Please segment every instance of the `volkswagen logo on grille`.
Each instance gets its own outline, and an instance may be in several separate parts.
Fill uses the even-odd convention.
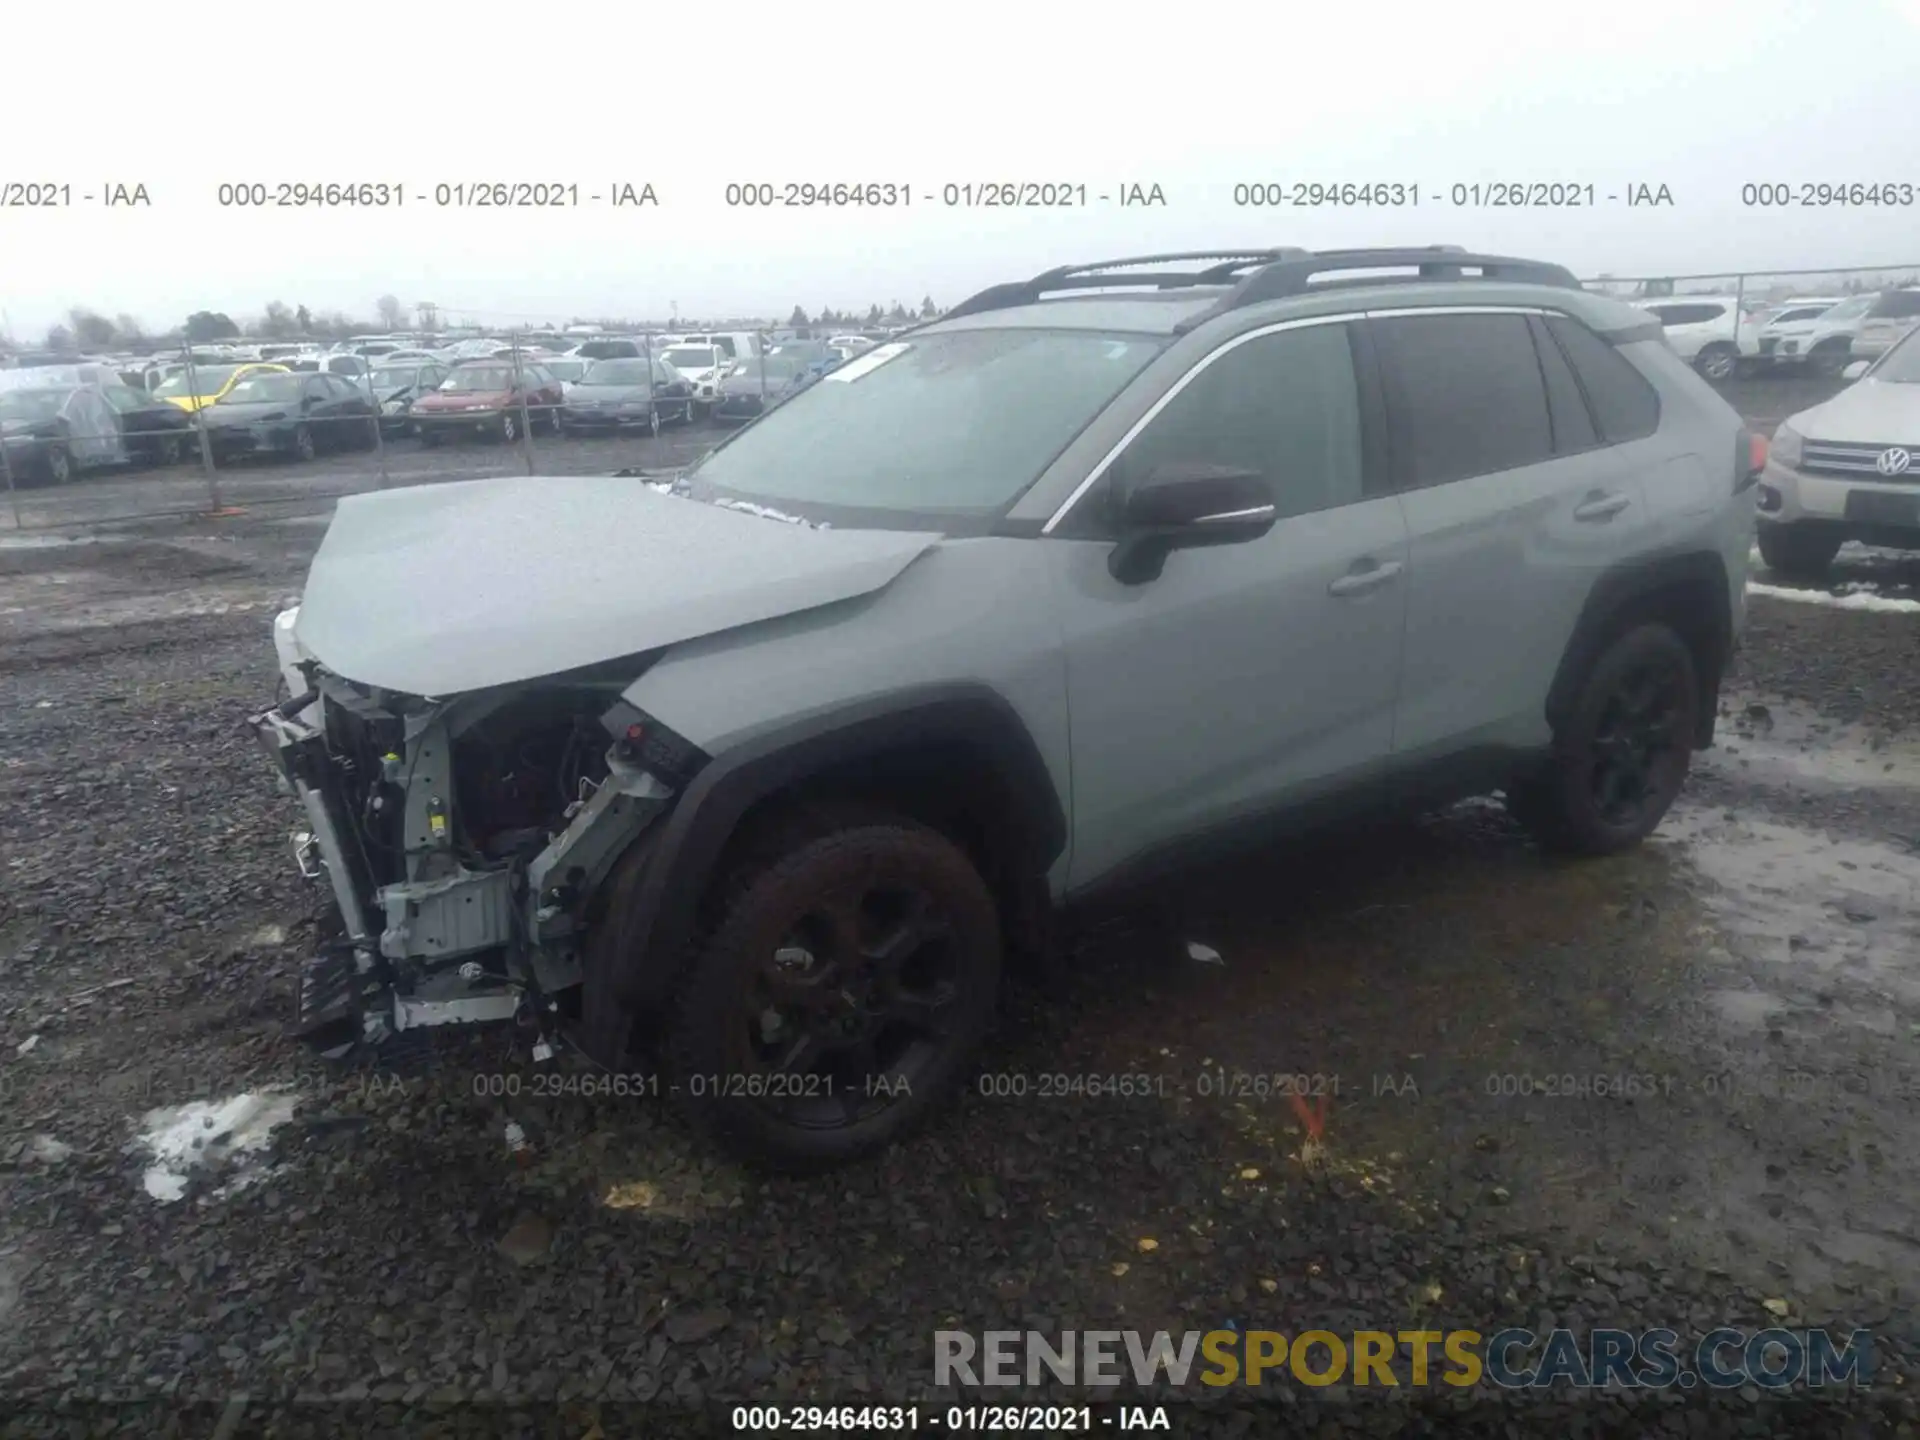
[[[1905,474],[1913,464],[1913,455],[1909,450],[1899,447],[1893,447],[1882,452],[1876,462],[1876,467],[1881,476],[1894,477]]]

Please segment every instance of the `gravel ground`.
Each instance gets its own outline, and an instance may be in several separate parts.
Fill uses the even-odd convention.
[[[338,1074],[280,1038],[313,907],[286,854],[293,815],[238,722],[274,688],[266,623],[320,532],[296,519],[158,528],[118,544],[0,548],[0,1434],[52,1434],[59,1405],[94,1425],[209,1435],[236,1390],[253,1397],[234,1434],[497,1432],[521,1404],[527,1433],[608,1434],[679,1433],[716,1402],[955,1400],[931,1388],[936,1329],[1444,1329],[1873,1327],[1879,1371],[1870,1397],[1768,1404],[1758,1394],[1279,1391],[1266,1412],[1178,1398],[1174,1433],[1773,1434],[1913,1433],[1920,1070],[1914,897],[1920,894],[1920,619],[1756,599],[1722,737],[1658,842],[1608,863],[1549,865],[1487,806],[1248,861],[1168,896],[1182,935],[1213,946],[1225,964],[1196,964],[1143,914],[1088,932],[1058,986],[1016,988],[973,1090],[927,1134],[867,1165],[809,1182],[751,1177],[694,1143],[661,1100],[532,1093],[534,1066],[511,1035],[451,1037],[409,1065]],[[266,1145],[183,1168],[177,1200],[134,1141],[151,1110],[251,1093],[295,1102]],[[1224,1096],[1218,1076],[1337,1076],[1321,1135],[1263,1087]],[[1638,1097],[1510,1092],[1514,1077],[1652,1076]],[[1048,1075],[1144,1075],[1144,1095],[1044,1095]]]

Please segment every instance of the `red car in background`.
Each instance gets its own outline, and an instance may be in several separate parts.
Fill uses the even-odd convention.
[[[563,396],[562,382],[538,362],[523,358],[517,365],[510,359],[476,359],[457,364],[437,388],[416,398],[409,413],[423,444],[431,446],[451,435],[489,436],[509,443],[520,439],[523,426],[558,434]]]

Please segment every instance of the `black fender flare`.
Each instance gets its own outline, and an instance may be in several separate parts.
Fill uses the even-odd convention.
[[[1601,572],[1587,595],[1548,692],[1545,717],[1557,733],[1571,711],[1584,677],[1609,642],[1632,623],[1659,618],[1675,625],[1701,656],[1701,713],[1696,720],[1696,745],[1704,747],[1712,742],[1719,686],[1734,643],[1725,559],[1716,551],[1693,551],[1618,565]],[[1703,597],[1705,606],[1675,613],[1675,596]]]
[[[748,812],[763,800],[852,761],[928,746],[959,747],[972,752],[998,783],[992,806],[1002,822],[1000,837],[1003,857],[1025,875],[1043,875],[1065,848],[1067,833],[1065,808],[1041,753],[1021,717],[1001,695],[983,684],[949,684],[896,692],[797,720],[709,760],[689,782],[659,833],[651,838],[632,898],[606,921],[620,927],[613,948],[620,960],[610,988],[615,999],[637,1013],[662,1005],[696,929],[698,905],[713,879],[725,847]]]

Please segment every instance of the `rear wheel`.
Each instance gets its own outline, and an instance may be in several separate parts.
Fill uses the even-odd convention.
[[[661,433],[662,423],[658,405],[649,407],[649,432],[651,437],[657,439]]]
[[[794,835],[772,855],[746,865],[726,884],[718,917],[682,979],[666,1044],[680,1103],[696,1126],[749,1161],[783,1169],[820,1169],[873,1152],[909,1132],[958,1087],[995,1010],[1003,947],[994,899],[966,854],[942,835],[911,821],[880,817]]]
[[[1763,522],[1757,527],[1756,541],[1763,560],[1769,570],[1786,577],[1817,580],[1825,577],[1842,543],[1841,537],[1829,531],[1805,526],[1774,524]]]
[[[1695,365],[1700,374],[1713,383],[1721,383],[1733,378],[1738,368],[1738,352],[1733,346],[1725,344],[1714,344],[1703,349],[1696,359]]]
[[[1699,683],[1692,653],[1678,634],[1664,623],[1639,625],[1610,644],[1594,663],[1556,740],[1549,767],[1508,790],[1507,807],[1547,850],[1578,855],[1606,855],[1633,847],[1655,829],[1680,791],[1689,767],[1699,702]]]
[[[46,467],[49,479],[54,485],[65,485],[73,476],[73,466],[70,455],[64,444],[57,443],[49,446],[46,455]]]
[[[512,410],[503,414],[501,424],[501,439],[507,443],[512,443],[520,437],[519,417]]]
[[[182,438],[177,435],[167,435],[160,438],[157,449],[157,459],[160,466],[168,467],[180,464],[183,454],[184,446]]]
[[[302,461],[312,461],[317,453],[314,437],[309,426],[301,423],[296,429],[293,438],[293,447],[296,458]]]

